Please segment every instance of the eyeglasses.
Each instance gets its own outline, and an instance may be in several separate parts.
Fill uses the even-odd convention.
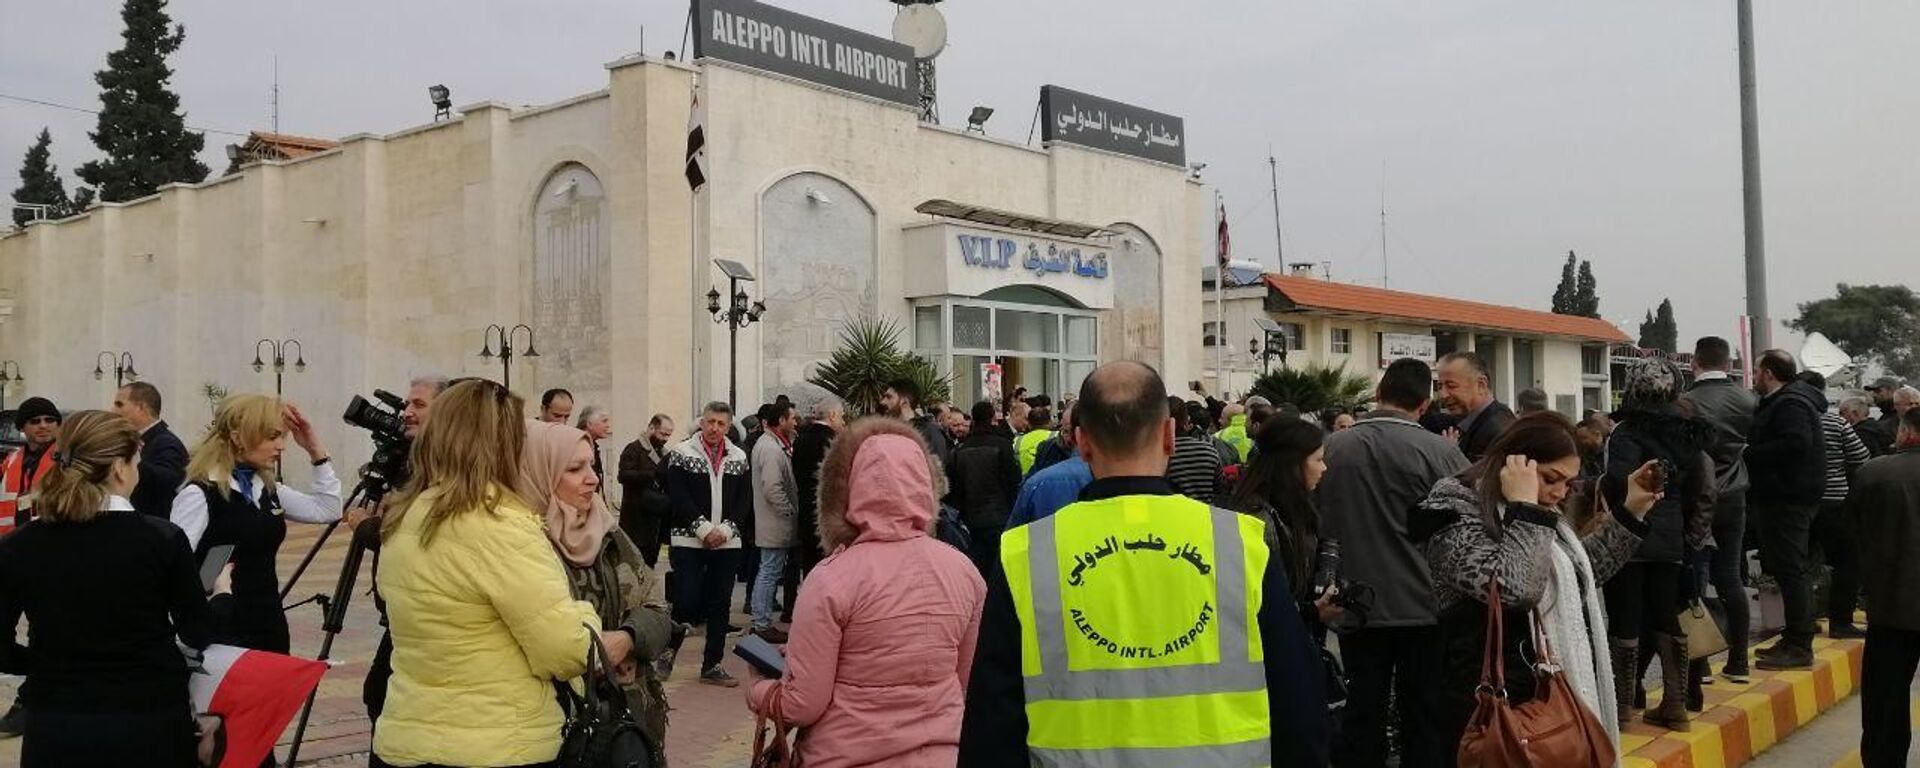
[[[25,424],[29,426],[50,425],[57,425],[60,421],[57,417],[45,416],[39,416],[28,419]]]

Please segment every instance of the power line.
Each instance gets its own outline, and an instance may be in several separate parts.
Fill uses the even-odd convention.
[[[4,99],[60,109],[96,115],[101,114],[101,110],[64,104],[42,100],[0,93],[0,99]],[[190,130],[206,133],[211,133],[246,138],[248,133],[196,126],[185,126]]]

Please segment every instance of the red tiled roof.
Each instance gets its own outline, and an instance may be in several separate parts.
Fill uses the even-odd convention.
[[[250,133],[244,149],[255,157],[269,157],[279,159],[294,159],[341,146],[338,141],[262,131],[255,131]]]
[[[1624,343],[1632,340],[1617,327],[1603,320],[1341,283],[1312,278],[1267,273],[1262,279],[1289,303],[1302,309],[1362,314],[1430,323],[1492,329]]]

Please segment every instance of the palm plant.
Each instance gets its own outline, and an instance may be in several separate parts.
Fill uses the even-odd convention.
[[[1290,403],[1305,413],[1315,413],[1329,407],[1348,409],[1355,408],[1370,402],[1373,384],[1367,376],[1347,373],[1344,363],[1338,368],[1316,364],[1310,364],[1301,368],[1283,368],[1266,373],[1256,379],[1251,389],[1252,394],[1263,396],[1277,405]]]
[[[894,321],[862,316],[849,322],[840,332],[840,343],[827,362],[819,366],[808,381],[839,396],[853,412],[868,413],[877,410],[880,399],[889,382],[899,378],[914,380],[926,402],[950,398],[950,380],[925,358],[900,349],[901,328]]]

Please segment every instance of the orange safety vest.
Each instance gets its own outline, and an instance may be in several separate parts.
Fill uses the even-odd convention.
[[[30,489],[23,494],[23,467],[26,451],[24,447],[7,456],[4,466],[4,479],[0,486],[0,537],[5,535],[32,519],[32,494]],[[51,446],[42,453],[33,477],[37,480],[46,477],[54,468],[56,450]]]

